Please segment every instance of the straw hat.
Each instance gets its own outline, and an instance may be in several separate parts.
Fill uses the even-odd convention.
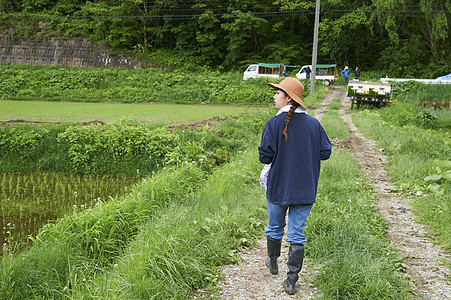
[[[305,105],[301,99],[304,91],[304,87],[302,83],[297,79],[292,77],[287,77],[278,84],[272,83],[268,83],[268,87],[269,86],[275,89],[280,89],[284,91],[290,98],[299,104],[305,109],[306,109]]]

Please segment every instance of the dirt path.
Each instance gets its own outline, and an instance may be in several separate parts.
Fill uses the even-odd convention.
[[[351,147],[358,162],[377,195],[379,211],[386,220],[390,228],[388,234],[395,246],[401,253],[407,266],[407,275],[414,281],[418,299],[451,299],[451,286],[443,278],[450,272],[447,268],[439,264],[439,258],[445,257],[451,260],[451,256],[442,251],[425,236],[426,230],[425,226],[414,223],[409,201],[392,192],[396,189],[390,184],[390,180],[383,165],[386,160],[374,143],[360,134],[354,125],[349,114],[350,103],[344,92],[339,90],[339,86],[331,86],[329,92],[323,100],[321,107],[315,110],[315,118],[321,120],[329,104],[335,99],[340,99],[342,106],[340,114],[349,130]],[[313,279],[319,272],[321,266],[315,265],[309,258],[305,259],[298,283],[298,294],[290,296],[283,291],[282,282],[286,277],[286,265],[288,245],[284,240],[279,261],[279,274],[275,276],[270,274],[264,263],[266,256],[266,237],[262,237],[258,242],[257,247],[247,252],[240,253],[240,264],[222,266],[221,272],[226,279],[219,283],[220,292],[220,299],[313,299],[319,296],[319,292],[311,283]],[[194,298],[203,298],[200,293]]]
[[[365,173],[368,181],[373,187],[378,199],[379,212],[385,219],[389,226],[388,234],[395,246],[402,254],[407,267],[407,275],[414,281],[418,299],[451,299],[451,284],[445,280],[446,274],[450,274],[450,270],[445,266],[439,263],[440,258],[451,259],[451,255],[448,254],[426,237],[427,227],[423,225],[415,223],[410,199],[406,199],[395,192],[396,188],[390,183],[390,179],[383,164],[387,159],[376,146],[374,142],[365,138],[354,125],[349,114],[350,102],[343,94],[340,98],[342,106],[340,114],[350,132],[352,150],[361,168]]]

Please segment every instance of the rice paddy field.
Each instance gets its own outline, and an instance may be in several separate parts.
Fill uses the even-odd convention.
[[[126,194],[139,179],[130,177],[113,177],[85,175],[44,174],[34,173],[13,173],[5,172],[0,174],[0,243],[5,246],[15,242],[27,244],[29,235],[36,236],[40,228],[47,224],[55,221],[63,216],[80,210],[91,209],[97,206],[99,201],[107,201],[111,197],[115,197]]]
[[[88,122],[96,120],[100,120],[106,122],[116,121],[122,119],[132,119],[141,122],[169,125],[190,123],[204,119],[220,116],[235,116],[244,113],[253,113],[261,111],[265,109],[264,107],[239,105],[197,105],[157,103],[143,103],[139,104],[133,103],[97,103],[75,102],[58,102],[14,100],[0,100],[0,121],[23,120],[41,122]]]

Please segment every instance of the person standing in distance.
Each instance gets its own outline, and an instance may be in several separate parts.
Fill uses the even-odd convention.
[[[306,73],[306,79],[310,79],[311,70],[309,66],[308,65],[305,71]]]
[[[283,77],[286,77],[288,75],[285,65],[284,68],[282,72]]]
[[[354,77],[356,81],[359,81],[360,79],[360,71],[359,67],[356,67],[356,68],[354,72],[354,76],[356,77]]]
[[[347,67],[349,66],[345,66],[344,70],[342,70],[340,74],[344,77],[344,85],[347,86],[349,82],[350,72],[349,68]]]
[[[265,231],[267,238],[267,248],[268,256],[265,262],[272,275],[278,273],[277,259],[280,255],[281,247],[281,242],[286,224],[285,217],[288,211],[288,228],[286,241],[290,244],[287,264],[288,268],[287,277],[283,284],[286,293],[291,295],[296,293],[296,283],[303,264],[304,254],[304,246],[307,240],[304,234],[304,230],[308,216],[315,202],[320,171],[320,161],[329,159],[331,152],[331,143],[326,133],[318,120],[306,113],[306,107],[301,99],[305,88],[297,78],[288,77],[278,84],[272,83],[267,84],[276,90],[274,97],[275,108],[279,109],[278,113],[267,121],[263,130],[260,145],[258,149],[260,162],[271,165],[267,175],[266,196],[267,200],[268,224]]]

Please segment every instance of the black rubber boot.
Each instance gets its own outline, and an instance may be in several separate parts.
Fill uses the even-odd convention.
[[[265,263],[269,269],[271,273],[271,274],[275,275],[278,274],[278,268],[277,259],[280,255],[281,247],[281,240],[278,240],[267,237],[267,248],[268,256],[266,259]]]
[[[292,295],[296,293],[296,283],[298,279],[298,274],[302,269],[304,254],[304,245],[300,244],[292,244],[289,249],[287,266],[288,266],[287,278],[283,283],[285,290],[287,294]]]

